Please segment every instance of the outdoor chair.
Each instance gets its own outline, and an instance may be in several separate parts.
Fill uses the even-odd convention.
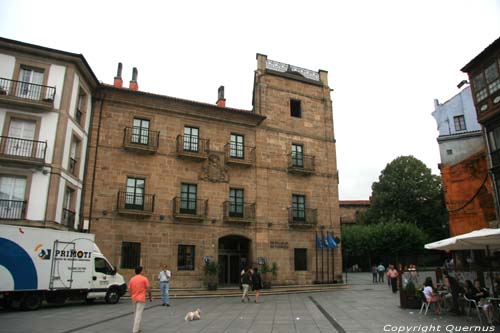
[[[425,307],[425,311],[424,315],[427,315],[428,310],[431,304],[431,302],[429,302],[425,296],[425,295],[421,289],[420,291],[420,295],[422,300],[422,304],[419,313],[420,315]]]
[[[482,325],[482,321],[480,311],[481,311],[475,299],[469,299],[464,293],[463,297],[467,304],[466,303],[467,309],[467,316],[470,316],[470,312],[472,308],[475,308],[476,311],[480,322]]]

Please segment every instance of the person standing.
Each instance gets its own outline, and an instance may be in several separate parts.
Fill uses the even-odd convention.
[[[160,285],[162,302],[162,306],[166,306],[168,307],[170,306],[169,301],[169,284],[171,277],[171,271],[167,269],[169,265],[165,264],[162,268],[164,269],[159,272],[158,278]]]
[[[258,271],[258,269],[256,266],[253,270],[252,281],[252,288],[255,292],[255,303],[259,303],[260,289],[262,289],[262,280],[261,275]]]
[[[387,275],[388,275],[388,279],[390,279],[390,283],[392,288],[392,292],[395,293],[397,292],[398,288],[398,284],[397,282],[399,274],[398,272],[393,265],[390,265]]]
[[[382,263],[380,263],[377,268],[378,276],[378,282],[382,282],[383,284],[384,280],[385,268]]]
[[[450,293],[451,293],[453,305],[451,311],[455,314],[459,315],[462,314],[462,310],[459,301],[459,295],[462,291],[462,289],[455,278],[449,275],[450,274],[446,271],[442,274],[444,274],[444,278],[445,284]]]
[[[145,307],[146,297],[146,293],[148,293],[149,299],[152,303],[152,296],[149,281],[146,277],[142,275],[143,268],[139,265],[135,270],[135,276],[130,279],[128,287],[131,296],[134,309],[134,316],[133,333],[139,333],[140,331],[142,316]]]
[[[371,268],[372,274],[372,283],[377,283],[377,267],[374,263]]]
[[[248,293],[249,287],[251,283],[251,269],[248,269],[248,270],[244,272],[241,279],[242,281],[243,294],[242,295],[242,301],[244,304],[245,300],[245,295],[249,303],[250,299]]]

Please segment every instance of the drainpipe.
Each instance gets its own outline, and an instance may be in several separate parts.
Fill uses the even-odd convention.
[[[100,133],[102,118],[102,113],[103,105],[105,97],[105,94],[103,93],[99,100],[100,100],[100,107],[98,123],[97,129],[96,144],[93,171],[91,189],[91,195],[89,209],[89,219],[88,232],[90,233],[91,229],[92,215],[93,207],[94,195],[95,181],[96,171],[98,152]]]

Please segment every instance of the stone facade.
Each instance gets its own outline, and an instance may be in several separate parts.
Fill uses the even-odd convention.
[[[359,214],[367,211],[370,206],[370,200],[339,200],[340,213],[340,217],[341,225],[352,225],[356,223],[356,220]]]
[[[167,263],[173,273],[172,287],[202,287],[205,283],[203,268],[206,259],[218,261],[222,267],[218,282],[225,284],[237,283],[240,269],[244,266],[257,266],[264,261],[277,264],[278,272],[275,282],[282,284],[310,284],[317,280],[332,281],[342,272],[341,246],[329,251],[329,272],[324,262],[323,278],[316,270],[316,234],[327,233],[340,237],[340,223],[336,158],[331,98],[325,71],[314,72],[268,60],[265,55],[257,55],[253,97],[253,110],[240,110],[227,107],[220,91],[218,105],[213,105],[146,93],[132,89],[103,85],[96,98],[87,169],[87,190],[85,200],[85,216],[103,253],[127,276],[133,275],[132,267],[125,268],[130,252],[128,245],[133,242],[140,250],[134,250],[140,257],[131,260],[144,266],[146,275],[156,283],[156,276],[161,264]],[[233,206],[238,201],[229,197],[240,192],[245,204]],[[232,135],[245,143],[229,145]],[[148,130],[142,131],[135,126],[144,120]],[[186,263],[187,258],[194,249],[194,264]],[[197,135],[194,147],[192,142],[194,128]]]

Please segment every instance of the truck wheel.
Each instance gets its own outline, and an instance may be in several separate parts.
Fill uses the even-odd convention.
[[[23,310],[29,311],[33,311],[38,309],[41,305],[42,301],[42,296],[38,293],[29,293],[27,294],[26,294],[21,304]]]
[[[105,302],[108,304],[115,304],[119,302],[120,297],[119,290],[116,288],[110,288],[106,294],[105,298]]]

